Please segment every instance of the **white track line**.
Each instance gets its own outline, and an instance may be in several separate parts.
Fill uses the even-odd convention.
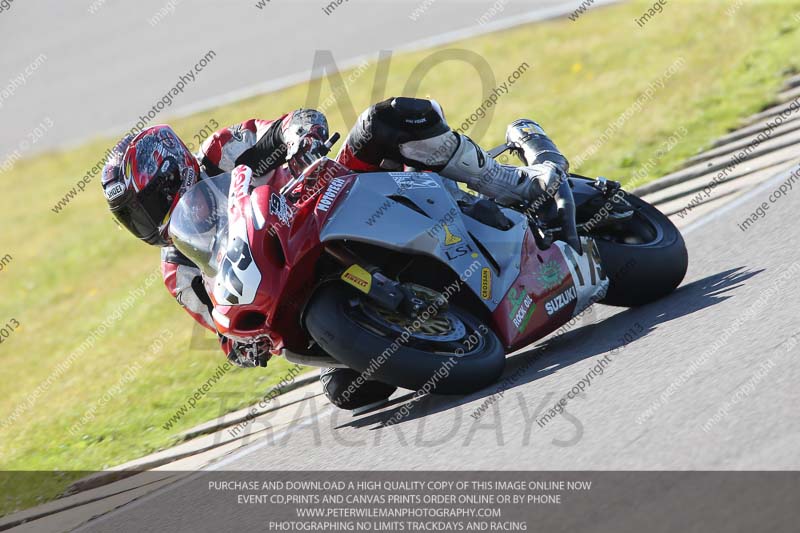
[[[717,219],[722,215],[742,205],[775,185],[788,178],[793,173],[796,164],[789,169],[781,172],[752,189],[746,192],[737,198],[726,204],[687,226],[681,233],[685,235],[690,233],[712,221]]]
[[[481,25],[477,25],[466,28],[443,33],[434,37],[420,39],[393,49],[393,53],[407,53],[435,47],[453,42],[534,22],[556,18],[572,13],[581,3],[577,1],[571,4],[548,7],[501,19]],[[278,91],[301,83],[313,81],[321,76],[315,76],[312,69],[302,72],[288,75],[209,98],[178,108],[174,112],[165,114],[171,119],[180,118],[262,94]],[[340,72],[359,66],[366,61],[372,63],[377,59],[377,51],[347,59],[336,65]],[[132,127],[129,122],[108,129],[91,138],[116,136]],[[73,141],[54,147],[54,149],[75,148],[84,144],[89,138],[78,141]],[[592,7],[618,3],[622,0],[597,0]]]
[[[272,442],[277,442],[279,438],[293,433],[301,429],[317,423],[330,416],[335,408],[332,404],[328,404],[318,412],[306,418],[299,424],[294,421],[289,422],[290,427],[283,431],[275,435],[273,439],[264,439],[251,445],[246,445],[243,449],[233,452],[226,458],[211,464],[201,469],[204,471],[213,471],[220,470],[224,467],[267,446]],[[302,401],[315,401],[316,396]]]
[[[176,489],[199,478],[207,472],[220,470],[225,466],[254,452],[285,436],[326,418],[333,412],[334,407],[330,404],[298,424],[293,421],[289,423],[290,427],[280,432],[276,433],[272,439],[265,439],[258,441],[252,445],[245,445],[244,449],[237,452],[233,452],[227,458],[193,472],[187,470],[187,478],[171,483],[145,495],[124,504],[101,515],[92,518],[71,531],[78,532],[89,528],[93,528],[122,512],[127,512],[165,493]],[[313,397],[308,400],[315,401]]]
[[[445,33],[432,37],[425,38],[394,48],[393,53],[407,53],[432,48],[453,42],[534,22],[556,18],[572,13],[581,3],[576,1],[571,5],[561,5],[532,11],[519,15],[504,18],[491,22]],[[258,95],[283,89],[304,82],[319,78],[310,69],[305,72],[294,74],[234,91],[180,108],[176,111],[177,116],[185,116],[201,111]],[[339,68],[343,71],[358,66],[366,61],[374,62],[377,56],[376,51],[345,60]],[[597,0],[592,6],[599,6],[617,3],[621,0]]]

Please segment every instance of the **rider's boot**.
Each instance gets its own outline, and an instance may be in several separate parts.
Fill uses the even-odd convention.
[[[506,141],[520,156],[527,166],[533,166],[545,163],[550,163],[565,174],[569,174],[569,163],[565,156],[561,153],[539,124],[529,119],[518,119],[508,126],[506,133]]]
[[[490,156],[467,136],[453,132],[457,138],[458,144],[448,162],[439,172],[442,176],[465,183],[472,189],[495,200],[502,205],[530,205],[547,194],[552,195],[565,173],[561,166],[549,160],[539,160],[535,158],[525,167],[518,167],[500,164]]]

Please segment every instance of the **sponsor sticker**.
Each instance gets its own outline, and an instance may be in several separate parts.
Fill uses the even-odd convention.
[[[460,245],[445,249],[445,255],[447,259],[451,261],[459,258],[464,256],[471,253],[473,257],[477,257],[477,255],[474,251],[470,244],[466,243],[459,244]]]
[[[342,274],[341,279],[365,294],[369,292],[371,288],[372,278],[371,274],[359,265],[355,264],[352,265]]]
[[[508,294],[508,299],[512,306],[509,317],[514,325],[520,333],[524,332],[535,310],[536,306],[531,296],[527,293],[523,287],[519,292],[515,287],[511,289]]]
[[[469,254],[474,258],[478,255],[470,244],[466,242],[459,236],[455,234],[450,230],[449,226],[445,224],[442,227],[445,233],[444,246],[447,247],[444,251],[447,259],[451,261]]]
[[[470,244],[460,237],[451,231],[447,224],[443,224],[442,228],[444,231],[444,244],[446,247],[444,250],[444,254],[449,262],[469,254],[474,258],[479,256],[471,244]]]
[[[420,189],[430,189],[439,188],[439,185],[436,180],[426,175],[426,173],[417,173],[389,172],[390,175],[395,182],[399,190]]]
[[[270,197],[269,206],[269,212],[280,220],[280,222],[286,225],[290,223],[293,213],[292,209],[288,204],[285,197],[276,193],[272,193]]]
[[[543,288],[548,290],[558,286],[565,279],[566,275],[558,261],[554,260],[548,260],[540,265],[537,279]]]
[[[340,178],[334,178],[329,184],[325,192],[320,199],[317,205],[317,211],[327,212],[333,204],[338,195],[343,188],[346,182]]]
[[[446,223],[443,227],[445,234],[445,243],[444,241],[445,246],[449,246],[457,244],[463,240],[458,236],[452,233],[448,226]]]
[[[481,295],[482,299],[487,300],[491,298],[492,275],[489,268],[483,268],[481,274]]]
[[[549,316],[551,316],[564,308],[570,303],[577,299],[577,290],[575,286],[572,287],[561,293],[545,303],[545,310]]]

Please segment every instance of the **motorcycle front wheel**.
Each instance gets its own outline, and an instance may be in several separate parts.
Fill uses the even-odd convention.
[[[505,353],[501,343],[493,331],[469,313],[452,305],[427,307],[434,311],[424,320],[425,315],[415,318],[376,306],[362,294],[343,284],[335,283],[319,287],[305,312],[305,325],[312,338],[330,355],[347,366],[362,373],[363,377],[407,389],[446,394],[467,394],[486,387],[496,381],[504,369]]]

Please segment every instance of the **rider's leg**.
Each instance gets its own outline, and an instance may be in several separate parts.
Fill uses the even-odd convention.
[[[390,98],[374,105],[363,112],[350,132],[337,158],[342,164],[357,170],[377,170],[381,169],[402,170],[404,164],[426,170],[444,166],[456,145],[449,127],[445,122],[439,106],[433,101],[410,98]],[[411,141],[426,141],[425,153],[422,160],[406,157],[400,150],[400,146]],[[442,147],[438,155],[430,148]],[[444,146],[449,138],[451,147]]]
[[[350,410],[362,407],[388,399],[395,391],[397,387],[371,380],[359,381],[360,372],[345,368],[327,368],[322,370],[320,377],[324,392],[329,401],[340,408]]]
[[[400,169],[405,165],[425,170],[433,170],[448,178],[466,183],[469,187],[504,204],[531,202],[543,193],[547,181],[553,177],[540,170],[501,165],[467,137],[450,129],[437,102],[430,100],[397,97],[380,102],[364,112],[350,133],[338,158],[343,164],[357,170]],[[566,172],[568,163],[536,123],[528,121],[523,124],[530,132],[531,124],[538,130],[533,132],[536,142],[527,144],[535,147],[533,155],[525,153],[529,165],[537,165],[546,161],[555,168]],[[512,129],[521,127],[516,123],[509,128],[508,136],[512,136]]]

